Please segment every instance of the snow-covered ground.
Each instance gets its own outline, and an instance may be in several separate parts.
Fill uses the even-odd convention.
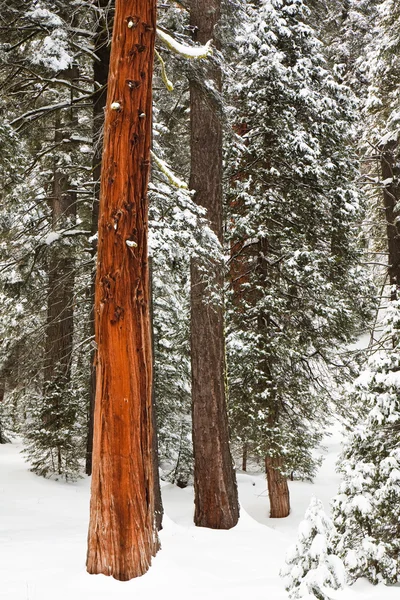
[[[336,491],[339,480],[334,468],[340,443],[337,433],[325,441],[325,459],[314,483],[294,482],[290,484],[293,511],[286,520],[268,519],[268,500],[264,476],[238,473],[241,505],[240,525],[229,531],[215,531],[194,527],[192,523],[193,493],[191,489],[182,490],[170,484],[163,485],[163,495],[165,511],[164,528],[161,534],[162,549],[158,554],[150,570],[144,577],[123,584],[101,575],[91,576],[85,572],[86,536],[88,524],[89,479],[73,484],[45,480],[30,473],[20,453],[18,444],[0,445],[0,598],[6,600],[184,600],[201,599],[212,600],[286,600],[287,596],[278,573],[284,561],[286,549],[296,538],[296,531],[312,495],[319,497],[328,510],[330,499]],[[400,588],[375,587],[361,580],[354,586],[334,595],[341,600],[399,600]]]

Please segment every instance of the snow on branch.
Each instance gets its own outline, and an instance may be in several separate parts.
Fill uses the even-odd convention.
[[[70,237],[82,235],[89,235],[91,231],[83,230],[63,230],[61,231],[53,231],[48,234],[44,240],[44,245],[51,245],[59,240],[64,237]]]
[[[156,49],[155,50],[155,54],[160,63],[161,67],[161,76],[166,88],[171,93],[174,89],[173,83],[169,80],[166,70],[165,63],[163,59]]]
[[[188,185],[182,180],[175,175],[166,163],[166,162],[161,159],[151,150],[151,155],[154,161],[160,170],[167,178],[172,185],[180,189],[188,189]]]
[[[213,53],[211,46],[212,40],[210,40],[203,46],[199,46],[193,47],[182,44],[176,41],[173,37],[161,30],[157,28],[157,35],[161,40],[170,50],[176,54],[188,59],[199,59],[207,57]]]

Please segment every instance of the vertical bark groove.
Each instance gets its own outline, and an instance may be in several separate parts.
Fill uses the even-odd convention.
[[[153,468],[152,458],[151,345],[149,310],[149,297],[147,231],[148,212],[147,193],[150,159],[152,98],[151,89],[156,20],[156,0],[117,0],[113,32],[107,98],[101,185],[95,313],[97,350],[98,354],[94,431],[92,488],[88,545],[87,570],[91,573],[102,573],[120,580],[127,580],[146,573],[158,548],[158,541],[154,517]],[[135,23],[131,25],[128,18],[135,15]],[[133,80],[139,83],[134,88],[128,84]]]
[[[93,98],[93,137],[94,141],[93,166],[94,196],[93,201],[91,231],[93,237],[98,230],[100,185],[103,139],[102,134],[104,123],[104,112],[106,105],[107,93],[105,87],[107,85],[110,59],[110,48],[108,43],[109,27],[111,30],[111,19],[107,11],[99,20],[94,41],[94,52],[98,58],[94,63],[93,72],[96,91]],[[96,351],[94,346],[90,355],[89,396],[88,423],[85,473],[90,476],[92,472],[92,463],[94,416],[96,385]],[[96,274],[94,269],[90,293],[92,305],[90,320],[90,335],[95,336],[95,317],[94,313],[95,295],[95,284]],[[109,4],[109,0],[98,0],[100,8],[106,9]],[[92,257],[96,257],[97,247],[97,240],[92,241]]]
[[[210,300],[201,264],[192,260],[191,271],[191,340],[193,439],[194,453],[195,525],[218,529],[228,529],[237,524],[239,513],[236,478],[229,446],[229,438],[225,392],[225,351],[224,342],[223,275],[221,265],[214,265],[214,272],[209,274],[211,287],[221,295],[221,304],[216,304]],[[191,165],[190,188],[196,191],[195,199],[198,204],[206,208],[211,227],[222,243],[222,126],[218,111],[199,84],[193,79],[190,84],[191,130]],[[220,18],[220,0],[191,0],[191,24],[195,32],[195,39],[203,44],[214,36],[214,29]],[[216,88],[221,88],[221,71],[216,65],[209,65],[207,77],[213,80]]]
[[[276,458],[266,457],[265,461],[265,465],[270,503],[270,518],[284,518],[288,516],[290,512],[290,501],[288,484],[286,477],[282,475],[279,469],[283,466],[283,459],[279,457]]]

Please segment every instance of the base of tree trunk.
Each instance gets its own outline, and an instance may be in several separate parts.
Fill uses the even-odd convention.
[[[267,479],[270,504],[270,518],[284,518],[288,516],[290,512],[290,503],[289,490],[286,477],[281,474],[280,469],[283,465],[283,459],[279,457],[266,457],[265,464]]]

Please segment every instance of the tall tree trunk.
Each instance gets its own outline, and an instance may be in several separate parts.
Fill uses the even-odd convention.
[[[382,181],[392,180],[384,187],[383,196],[385,211],[387,234],[389,257],[389,266],[388,270],[389,276],[389,282],[391,286],[391,296],[392,300],[396,300],[400,289],[400,234],[399,211],[395,208],[400,199],[400,191],[399,187],[400,169],[398,165],[399,158],[398,153],[398,141],[390,141],[384,147],[381,152],[381,165]]]
[[[75,260],[69,246],[65,246],[60,243],[50,244],[48,256],[47,322],[46,326],[43,393],[48,399],[48,404],[44,416],[44,427],[56,431],[64,425],[58,419],[60,403],[67,401],[66,395],[70,380],[74,325],[73,320],[73,305],[75,274]],[[59,165],[56,157],[52,189],[51,202],[52,230],[56,233],[74,225],[76,219],[77,205],[77,196],[66,173],[63,165]],[[55,143],[61,143],[65,136],[63,129],[71,126],[72,114],[68,119],[68,125],[61,122],[61,115],[57,113],[55,123]],[[58,471],[61,475],[61,448],[54,449],[58,458]],[[71,69],[64,72],[66,78],[73,79],[75,70]]]
[[[99,218],[98,256],[96,282],[96,338],[98,355],[94,431],[92,485],[88,542],[87,569],[89,573],[102,573],[120,580],[128,580],[147,571],[158,548],[158,541],[154,515],[154,493],[152,451],[152,366],[149,309],[148,238],[147,234],[148,214],[147,192],[150,158],[152,101],[152,80],[156,19],[156,0],[117,0],[113,31],[106,110]]]
[[[289,490],[286,477],[281,474],[280,469],[283,465],[283,459],[279,457],[276,458],[266,457],[265,464],[270,504],[270,518],[283,518],[288,516],[290,512],[290,503]]]
[[[221,265],[214,264],[213,271],[208,273],[212,282],[213,291],[220,295],[222,301],[218,304],[210,300],[201,264],[193,260],[191,267],[191,347],[193,435],[194,457],[195,525],[219,529],[228,529],[237,524],[239,513],[236,479],[230,450],[225,392],[225,366],[223,288],[223,273]],[[195,201],[207,209],[207,216],[213,230],[222,243],[222,127],[217,108],[201,86],[193,78],[190,83],[191,132],[191,165],[190,188],[196,190]],[[196,41],[204,44],[214,36],[214,29],[220,18],[220,0],[191,0],[190,24],[194,28]],[[213,81],[216,88],[221,89],[221,73],[218,66],[209,64],[207,78]]]
[[[281,472],[284,462],[281,450],[274,440],[274,431],[280,426],[279,417],[281,408],[279,397],[275,391],[274,360],[273,354],[270,350],[270,340],[272,324],[271,315],[262,307],[258,312],[257,319],[261,358],[259,368],[263,373],[264,377],[260,387],[259,394],[265,393],[265,386],[269,385],[270,389],[268,396],[268,428],[270,432],[269,446],[268,450],[274,457],[266,455],[265,466],[270,504],[270,518],[283,518],[288,516],[290,512],[290,499],[287,479]],[[257,267],[259,284],[262,289],[262,294],[267,294],[271,285],[271,279],[274,275],[270,271],[268,260],[270,245],[268,237],[263,237],[259,240],[258,247]],[[259,292],[255,293],[256,298]]]
[[[94,260],[97,252],[97,242],[94,236],[98,230],[100,187],[103,142],[102,135],[104,124],[104,112],[106,105],[107,92],[106,87],[108,78],[110,55],[109,32],[112,27],[111,10],[104,10],[99,19],[96,30],[96,35],[94,41],[94,52],[98,59],[94,63],[93,67],[94,83],[96,92],[93,97],[93,131],[94,149],[92,162],[93,166],[94,196],[93,201],[91,231],[92,237],[92,255]],[[92,474],[92,462],[94,415],[96,384],[96,350],[94,345],[90,357],[89,396],[87,441],[86,448],[86,460],[85,471],[88,476]],[[95,284],[96,274],[94,269],[92,277],[91,292],[91,300],[92,308],[90,320],[90,334],[93,338],[95,334],[95,318],[94,314],[95,292]],[[99,7],[103,9],[111,8],[109,0],[98,0]]]

